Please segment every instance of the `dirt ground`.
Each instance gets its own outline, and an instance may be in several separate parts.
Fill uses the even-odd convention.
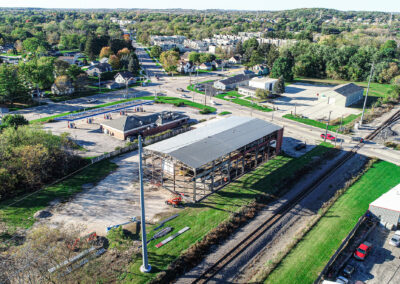
[[[65,224],[83,225],[86,228],[83,233],[95,231],[100,235],[105,235],[107,226],[128,222],[133,217],[141,215],[140,206],[140,193],[138,179],[138,157],[137,152],[132,152],[114,159],[113,161],[119,166],[116,171],[112,173],[95,186],[87,185],[88,188],[81,193],[76,195],[72,200],[64,204],[55,205],[51,210],[52,216],[46,220],[50,225]],[[161,215],[173,209],[164,203],[171,195],[166,189],[155,189],[148,185],[145,188],[146,222],[155,222],[159,221]]]

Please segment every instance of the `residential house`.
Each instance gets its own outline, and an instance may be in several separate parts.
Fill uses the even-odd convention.
[[[241,56],[237,55],[236,56],[232,56],[228,61],[229,63],[234,64],[240,64],[241,62]]]
[[[128,71],[124,71],[116,74],[114,78],[116,83],[125,85],[128,84],[128,85],[136,83],[136,80],[132,73]]]
[[[249,75],[240,74],[238,75],[217,81],[213,83],[214,88],[221,90],[231,90],[239,87],[240,86],[247,86],[252,77],[253,76]]]
[[[185,61],[181,60],[182,61],[178,62],[177,71],[181,73],[192,73],[196,71],[196,66],[192,63],[194,62],[189,61]]]
[[[257,75],[260,76],[264,76],[268,75],[270,71],[268,67],[265,65],[264,65],[258,64],[260,65],[256,65],[252,67],[252,71]]]
[[[110,58],[104,57],[100,59],[99,63],[108,63],[109,59]]]
[[[110,64],[106,63],[98,63],[100,64],[93,65],[89,67],[86,71],[87,75],[94,76],[98,76],[106,72],[108,72],[112,71],[112,68]]]
[[[118,83],[114,81],[115,82],[113,82],[106,84],[106,87],[109,89],[117,89],[121,87],[121,84]]]
[[[72,82],[68,81],[66,84],[58,85],[54,83],[53,84],[51,87],[51,90],[52,94],[59,95],[69,95],[74,93],[75,91],[74,86],[73,88]]]
[[[210,62],[206,62],[202,63],[200,66],[199,64],[199,69],[202,70],[212,70],[213,66]]]
[[[134,137],[139,134],[143,136],[153,135],[157,133],[178,127],[185,124],[189,119],[189,117],[178,112],[162,111],[164,112],[142,116],[123,116],[120,118],[106,121],[100,124],[100,128],[101,128],[103,132],[118,139],[123,140],[129,138]]]
[[[212,64],[215,68],[225,68],[227,66],[227,62],[225,60],[219,59],[217,59],[213,61]]]

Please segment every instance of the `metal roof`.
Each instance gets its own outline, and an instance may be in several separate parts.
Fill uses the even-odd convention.
[[[386,209],[400,212],[400,184],[398,184],[398,185],[391,189],[387,192],[371,203],[370,202],[370,207],[378,207]]]
[[[218,119],[210,121],[203,126],[193,130],[145,147],[146,150],[162,153],[170,156],[193,168],[198,168],[221,157],[230,153],[250,143],[282,128],[283,127],[256,118],[231,116],[223,119]]]
[[[331,89],[329,89],[328,88],[327,93],[339,94],[346,97],[358,92],[363,91],[363,88],[359,86],[352,83],[347,83],[349,84],[345,84],[339,85]]]

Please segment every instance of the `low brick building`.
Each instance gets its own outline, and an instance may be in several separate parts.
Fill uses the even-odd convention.
[[[100,124],[101,129],[104,133],[114,137],[121,140],[125,140],[129,137],[134,137],[138,135],[147,136],[156,134],[166,130],[175,128],[185,124],[189,119],[189,117],[180,113],[164,111],[164,112],[142,116],[124,116],[117,119],[111,120],[106,121]]]

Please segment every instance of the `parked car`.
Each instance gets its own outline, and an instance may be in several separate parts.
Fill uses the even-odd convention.
[[[365,260],[366,257],[369,253],[372,247],[372,244],[368,242],[362,242],[354,253],[353,256],[358,260]]]
[[[89,103],[93,103],[97,102],[97,99],[88,99],[87,102]]]
[[[177,91],[182,92],[186,91],[182,88],[177,88]]]
[[[352,141],[361,142],[359,143],[364,143],[364,139],[361,137],[352,137]]]
[[[295,146],[295,150],[298,151],[306,148],[306,144],[304,143],[300,143]]]
[[[326,139],[329,140],[334,140],[337,138],[328,133],[326,136]],[[325,139],[325,134],[321,134],[320,137],[324,139]]]
[[[340,283],[345,284],[349,283],[349,280],[343,276],[339,276],[336,280],[336,283]]]
[[[392,237],[389,242],[389,244],[394,246],[399,247],[400,245],[400,230],[397,230]]]
[[[348,278],[352,278],[351,277],[355,270],[354,266],[347,264],[349,265],[346,265],[342,272],[342,275]]]

